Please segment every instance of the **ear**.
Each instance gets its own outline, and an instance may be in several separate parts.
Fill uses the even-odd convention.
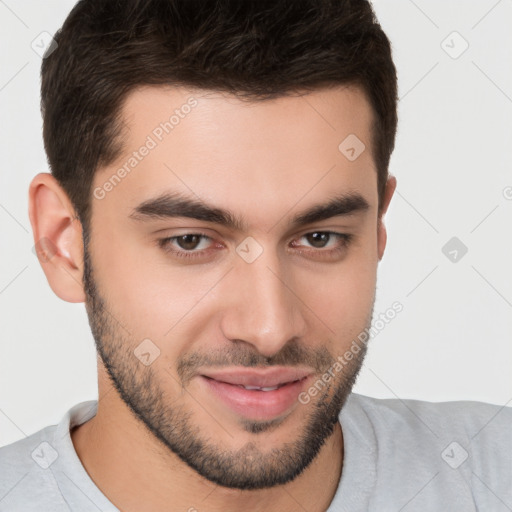
[[[396,177],[390,175],[387,180],[382,205],[379,213],[377,231],[377,239],[378,255],[379,261],[382,259],[386,245],[387,241],[387,233],[386,228],[383,221],[384,216],[387,211],[389,204],[396,188],[397,182]]]
[[[82,283],[83,269],[83,253],[82,226],[66,193],[50,173],[40,173],[32,179],[29,189],[29,215],[35,244],[34,249],[51,288],[57,296],[66,301],[74,303],[86,301]]]

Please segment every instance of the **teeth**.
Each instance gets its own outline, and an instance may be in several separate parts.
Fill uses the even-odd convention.
[[[266,387],[248,386],[241,386],[248,390],[253,390],[268,391],[272,391],[278,389],[279,386],[270,387]]]

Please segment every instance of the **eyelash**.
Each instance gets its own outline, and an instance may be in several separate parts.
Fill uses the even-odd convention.
[[[191,259],[203,257],[205,252],[209,249],[197,250],[178,250],[171,248],[171,242],[175,241],[180,237],[193,235],[202,237],[205,239],[212,239],[207,235],[200,232],[191,232],[176,236],[163,238],[157,240],[159,247],[167,253],[170,253],[177,257],[182,258]],[[303,234],[300,238],[316,233],[333,235],[337,237],[341,240],[341,245],[333,249],[317,249],[313,248],[305,251],[301,250],[297,251],[301,254],[312,252],[321,255],[335,256],[340,253],[341,253],[349,246],[353,239],[353,234],[346,234],[330,231],[313,231]]]

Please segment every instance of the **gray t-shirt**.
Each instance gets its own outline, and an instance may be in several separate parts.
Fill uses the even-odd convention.
[[[377,399],[352,393],[339,416],[344,438],[344,457],[342,475],[336,494],[327,512],[397,512],[402,511],[499,512],[512,510],[512,408],[467,401],[435,403],[413,400]],[[24,439],[0,448],[0,512],[49,512],[90,511],[119,512],[89,477],[75,451],[70,436],[70,428],[83,423],[95,415],[98,403],[94,400],[77,404],[66,413],[58,425],[49,426]]]

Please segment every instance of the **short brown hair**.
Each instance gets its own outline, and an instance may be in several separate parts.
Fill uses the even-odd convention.
[[[376,19],[371,4],[364,0],[79,0],[54,37],[59,46],[41,62],[41,105],[44,143],[51,171],[68,195],[85,229],[89,224],[91,192],[95,169],[113,162],[122,152],[120,109],[128,93],[141,85],[178,85],[232,93],[243,100],[259,101],[336,84],[359,85],[367,96],[374,112],[372,150],[378,173],[379,207],[381,203],[397,129],[397,79],[389,41]]]

